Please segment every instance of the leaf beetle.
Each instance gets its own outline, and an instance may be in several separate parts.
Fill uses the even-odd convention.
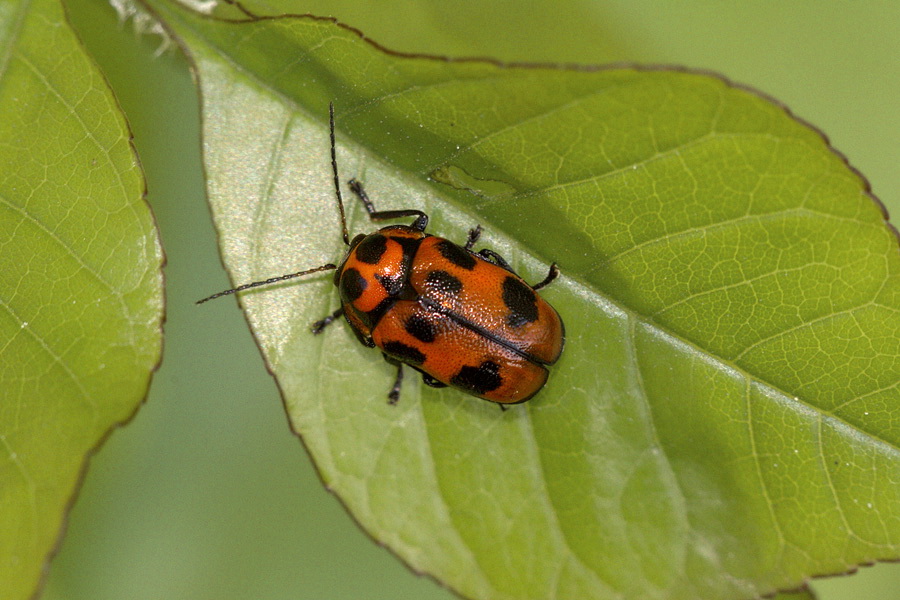
[[[379,348],[388,362],[397,367],[397,376],[387,398],[392,405],[398,401],[405,364],[421,373],[424,383],[433,387],[453,387],[480,398],[504,405],[523,402],[534,396],[547,382],[549,367],[559,359],[565,341],[564,325],[557,311],[535,292],[551,283],[559,274],[556,264],[551,264],[546,278],[533,286],[525,282],[498,253],[487,249],[472,251],[481,233],[481,225],[471,230],[463,246],[425,232],[430,217],[417,209],[378,211],[359,182],[351,178],[349,185],[373,221],[415,217],[410,225],[390,225],[371,233],[349,238],[336,161],[334,105],[329,105],[332,173],[347,253],[340,265],[330,264],[238,286],[199,300],[198,304],[230,294],[332,269],[341,300],[340,308],[312,325],[314,335],[342,316],[363,346]]]

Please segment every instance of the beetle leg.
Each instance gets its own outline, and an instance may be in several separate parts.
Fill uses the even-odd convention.
[[[443,388],[448,387],[446,383],[441,382],[428,374],[422,372],[421,374],[424,383],[430,387],[439,388]]]
[[[482,230],[481,224],[477,226],[469,231],[468,238],[466,243],[464,247],[467,250],[471,250],[471,249],[480,237]]]
[[[534,290],[538,290],[546,286],[556,279],[559,274],[559,270],[555,262],[550,265],[548,274],[545,279],[531,287]]]
[[[388,395],[388,403],[391,405],[395,405],[398,401],[403,378],[403,367],[402,363],[397,363],[397,373],[395,381],[391,390]]]
[[[477,254],[486,260],[503,268],[515,274],[515,272],[509,264],[497,253],[488,249],[482,249]],[[549,284],[557,278],[559,274],[559,270],[556,263],[551,263],[547,276],[540,282],[532,286],[532,290],[539,290]]]
[[[343,306],[335,311],[330,315],[322,319],[317,321],[312,324],[311,329],[313,334],[320,334],[324,329],[324,328],[343,315]]]
[[[487,249],[482,249],[477,254],[489,262],[501,267],[510,272],[515,273],[513,269],[504,258],[494,251]]]
[[[370,219],[374,221],[387,220],[413,216],[417,217],[415,221],[411,224],[412,228],[418,231],[424,231],[427,226],[429,218],[424,212],[418,210],[412,209],[385,211],[377,211],[359,181],[353,178],[349,182],[350,189],[361,199],[369,215]]]

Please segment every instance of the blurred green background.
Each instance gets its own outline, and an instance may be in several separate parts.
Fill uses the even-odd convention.
[[[229,285],[217,256],[215,237],[204,200],[197,99],[185,59],[154,35],[137,35],[106,3],[95,0],[65,0],[71,20],[111,82],[131,123],[168,259],[166,270],[168,313],[163,364],[153,381],[148,401],[131,424],[114,433],[93,459],[71,516],[68,532],[50,570],[45,599],[345,598],[446,600],[454,596],[428,579],[416,576],[359,530],[334,497],[323,489],[299,441],[290,433],[278,395],[233,301],[195,307],[192,301]],[[336,16],[390,49],[453,55],[479,55],[514,61],[666,63],[713,70],[774,96],[824,132],[872,184],[874,193],[896,214],[900,212],[900,122],[896,108],[900,90],[900,2],[751,2],[747,3],[570,0],[565,2],[448,0],[436,2],[296,0],[291,12]],[[854,576],[813,582],[822,600],[896,599],[900,576],[899,565],[878,565]]]

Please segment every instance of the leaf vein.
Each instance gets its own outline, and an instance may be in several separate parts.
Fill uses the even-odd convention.
[[[97,414],[97,406],[92,397],[84,387],[81,381],[70,368],[63,359],[35,330],[33,326],[20,327],[20,332],[24,332],[35,340],[40,348],[60,367],[63,372],[72,382],[75,388],[92,411],[95,418]],[[20,317],[7,302],[0,299],[0,304],[14,320],[14,321],[20,325],[26,321]]]
[[[15,204],[0,194],[0,203],[4,204],[24,218],[22,222],[29,222],[33,224],[36,230],[41,232],[54,242],[68,254],[72,257],[75,262],[101,284],[122,303],[123,299],[121,293],[108,281],[102,277],[100,273],[83,260],[81,256],[60,237],[36,217],[23,207]]]
[[[123,198],[128,198],[127,187],[121,173],[116,167],[111,158],[109,149],[105,148],[95,136],[93,130],[89,127],[76,107],[70,104],[67,98],[61,94],[45,75],[27,58],[20,54],[19,58],[34,75],[38,78],[60,103],[63,106],[75,117],[82,129],[86,138],[90,140],[100,152],[105,159],[112,172],[115,173]],[[132,206],[130,210],[134,210]]]
[[[830,319],[835,319],[846,316],[853,316],[855,312],[872,307],[878,307],[896,313],[900,313],[900,310],[874,301],[871,301],[821,316],[787,328],[776,333],[766,336],[747,346],[739,353],[734,357],[733,362],[738,363],[749,353],[760,346],[774,340],[805,328],[810,328]]]

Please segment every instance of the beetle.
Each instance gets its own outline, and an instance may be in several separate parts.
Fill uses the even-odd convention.
[[[396,378],[387,398],[392,405],[399,400],[404,364],[420,372],[424,383],[433,387],[452,387],[501,405],[521,403],[533,397],[546,383],[549,373],[547,367],[556,363],[563,349],[565,337],[563,322],[556,310],[536,292],[556,279],[559,273],[556,263],[551,264],[546,278],[533,286],[525,282],[500,255],[490,249],[472,250],[483,230],[480,225],[470,231],[464,246],[425,232],[430,217],[418,209],[377,211],[360,182],[352,178],[348,183],[353,193],[361,200],[372,222],[414,217],[411,225],[389,225],[374,232],[349,238],[337,167],[333,102],[329,107],[332,170],[344,241],[349,248],[340,266],[330,263],[311,269],[238,286],[199,300],[198,304],[232,293],[334,269],[334,282],[340,293],[341,307],[312,325],[312,333],[319,334],[342,315],[360,342],[367,347],[378,347],[387,361],[397,367]]]

